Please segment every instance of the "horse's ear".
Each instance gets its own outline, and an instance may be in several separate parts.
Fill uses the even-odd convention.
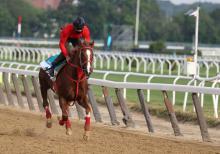
[[[94,39],[91,43],[90,41],[90,45],[93,49],[94,45]]]

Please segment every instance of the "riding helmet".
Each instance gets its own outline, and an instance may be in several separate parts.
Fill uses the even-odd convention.
[[[75,31],[80,32],[81,32],[83,28],[85,25],[85,21],[83,17],[77,17],[73,22],[74,27]]]

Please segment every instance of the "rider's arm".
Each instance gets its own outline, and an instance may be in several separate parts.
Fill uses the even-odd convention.
[[[72,29],[71,25],[66,25],[68,26],[64,27],[60,33],[60,39],[59,46],[61,50],[61,51],[66,58],[68,55],[68,53],[65,45],[66,45],[67,40],[71,34],[72,30]]]
[[[90,42],[90,38],[91,40],[90,36],[90,32],[88,27],[86,25],[83,30],[83,34],[82,34],[84,39],[88,42]]]

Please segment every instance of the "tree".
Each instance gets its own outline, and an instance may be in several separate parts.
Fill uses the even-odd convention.
[[[214,38],[213,43],[220,43],[220,15],[219,17],[220,12],[220,8],[218,9],[217,9],[210,13],[210,17],[212,18],[213,22],[214,23],[212,23],[215,28],[213,32]]]
[[[1,26],[0,31],[0,35],[3,36],[12,36],[13,32],[15,32],[16,28],[15,30],[15,25],[16,21],[15,20],[7,9],[7,7],[6,9],[3,5],[1,6],[0,7],[0,28]]]
[[[181,28],[178,23],[177,23],[173,21],[167,21],[167,22],[164,27],[162,31],[163,36],[164,35],[163,39],[167,41],[173,42],[174,40],[174,42],[177,41],[181,41],[182,43],[183,39],[183,34],[181,32]]]
[[[215,24],[213,20],[208,13],[203,10],[200,11],[200,16],[199,33],[199,41],[203,43],[215,43],[217,41],[217,37],[218,37],[215,32],[216,32],[217,27],[216,29]]]
[[[98,4],[96,0],[80,0],[80,2],[77,8],[77,15],[82,16],[84,17],[88,24],[91,30],[91,31],[93,38],[100,39],[104,36],[103,35],[104,24],[108,22],[106,19],[109,10],[108,5],[109,7],[109,2],[105,0],[99,0]],[[91,4],[93,5],[88,5]]]
[[[140,16],[141,25],[140,28],[141,36],[140,34],[140,39],[151,40],[155,41],[156,40],[160,40],[163,36],[162,34],[161,36],[162,27],[164,26],[165,16],[163,15],[162,14],[156,2],[157,1],[151,0],[147,0],[145,1],[140,1],[142,2],[141,7],[141,12],[142,12]]]
[[[210,13],[210,16],[213,20],[215,24],[220,25],[220,15],[219,17],[220,12],[220,8],[218,9],[217,9]]]
[[[153,53],[161,53],[165,52],[166,48],[166,47],[163,41],[159,40],[159,41],[154,42],[150,44],[149,51]]]
[[[35,29],[35,27],[38,23],[37,14],[38,16],[41,12],[41,11],[33,7],[28,3],[22,0],[0,0],[1,8],[2,15],[5,16],[1,19],[5,19],[4,22],[6,22],[9,28],[7,32],[7,34],[10,34],[12,29],[15,30],[17,27],[17,20],[18,16],[22,16],[22,35],[25,36],[32,36]]]

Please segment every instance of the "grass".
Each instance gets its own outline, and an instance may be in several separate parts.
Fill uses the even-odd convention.
[[[196,114],[195,116],[194,106],[192,101],[192,97],[190,93],[188,95],[187,101],[186,110],[187,111],[183,112],[183,108],[184,100],[185,93],[180,92],[176,92],[176,101],[174,107],[175,110],[179,116],[179,119],[181,119],[181,115],[187,119],[185,120],[196,119],[192,117],[194,116],[195,118]],[[150,102],[146,102],[156,114],[157,115],[156,109],[160,110],[162,115],[165,110],[166,109],[164,105],[162,92],[153,90],[151,90],[150,97]],[[214,119],[214,110],[212,96],[210,95],[204,95],[204,105],[203,110],[206,117],[213,125],[211,123],[211,126],[218,124],[219,124],[218,119]],[[140,106],[139,105],[139,101],[136,90],[127,90],[127,102],[128,102],[132,105]],[[155,78],[151,80],[151,83],[163,83],[172,84],[174,80],[175,79],[169,78],[168,78],[164,80],[164,78]],[[130,76],[127,81],[130,82],[140,82],[147,83],[147,77]],[[109,80],[123,82],[123,75],[110,75],[106,78]],[[94,92],[97,98],[101,98],[102,96],[102,90],[100,87],[96,86],[92,86]],[[117,100],[116,96],[115,91],[114,89],[109,88],[109,92],[111,97],[112,97],[114,103],[117,104]],[[187,84],[189,80],[183,79],[182,80],[178,80],[177,84],[187,85],[185,84]],[[104,76],[96,73],[93,73],[92,77],[102,79]],[[168,92],[169,97],[172,102],[172,92]],[[147,100],[147,91],[145,90],[144,92],[145,96],[145,100]],[[207,86],[211,87],[212,83],[206,83],[206,87]],[[220,110],[218,113],[220,114]]]

